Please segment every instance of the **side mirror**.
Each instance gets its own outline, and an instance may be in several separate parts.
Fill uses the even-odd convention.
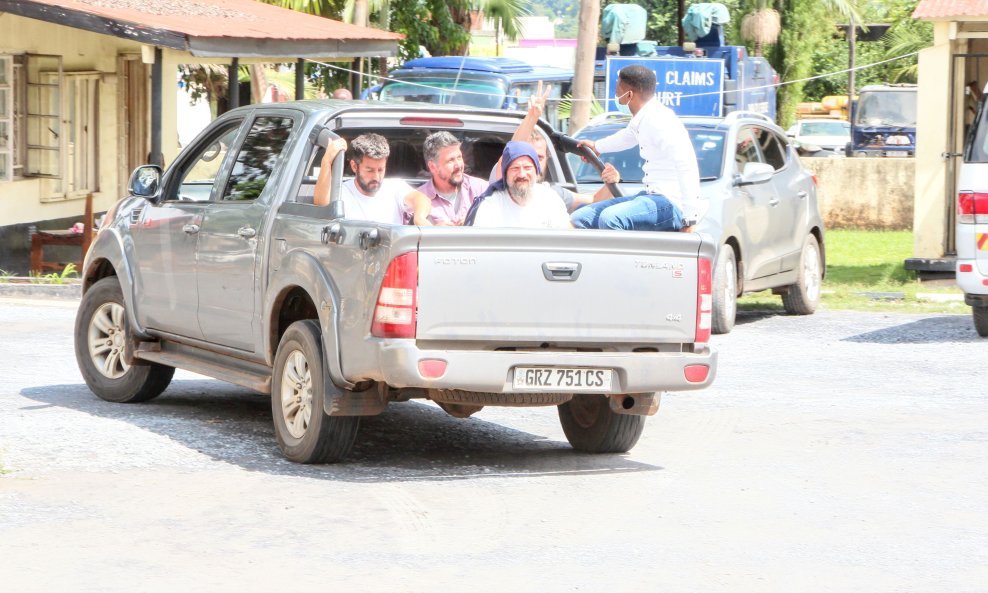
[[[812,155],[819,152],[823,150],[820,146],[813,144],[807,143],[803,143],[799,145],[798,150],[799,154],[804,155]]]
[[[774,174],[775,170],[772,165],[765,163],[747,163],[743,171],[736,181],[736,185],[741,186],[763,183],[769,181]]]
[[[142,165],[134,170],[130,178],[128,188],[131,195],[147,198],[152,200],[158,196],[160,189],[160,184],[162,173],[161,167],[154,165]]]

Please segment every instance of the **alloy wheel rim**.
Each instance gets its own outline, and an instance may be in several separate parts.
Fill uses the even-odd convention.
[[[821,286],[819,253],[815,246],[811,245],[807,252],[807,256],[804,261],[804,272],[807,296],[811,302],[815,302],[819,298]]]
[[[312,377],[308,362],[304,354],[299,350],[295,350],[288,355],[281,378],[281,404],[282,414],[289,433],[293,438],[300,439],[304,436],[310,422],[312,414]]]
[[[96,369],[104,376],[111,379],[118,379],[124,376],[129,370],[130,366],[124,359],[125,332],[124,327],[125,310],[123,306],[117,303],[105,303],[98,308],[91,318],[88,330],[88,338],[89,354]]]
[[[735,314],[737,288],[737,281],[735,265],[733,260],[728,259],[724,269],[725,281],[723,299],[725,306],[724,308],[725,316],[729,320],[734,318]]]

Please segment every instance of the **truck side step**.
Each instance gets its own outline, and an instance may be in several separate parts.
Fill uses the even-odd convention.
[[[186,370],[245,387],[264,394],[271,394],[272,377],[270,368],[251,362],[215,354],[189,346],[168,343],[162,344],[165,348],[158,350],[159,343],[142,343],[134,354],[136,358]],[[215,362],[203,358],[222,358]],[[195,350],[194,354],[182,350]]]

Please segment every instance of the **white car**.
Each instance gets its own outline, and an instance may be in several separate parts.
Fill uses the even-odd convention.
[[[788,129],[786,135],[801,149],[801,153],[810,156],[843,156],[846,145],[851,141],[850,128],[850,123],[846,121],[833,119],[805,119],[799,120]]]
[[[759,113],[735,112],[724,118],[682,117],[697,156],[701,181],[701,197],[709,200],[709,208],[695,230],[713,238],[718,246],[714,275],[712,325],[713,333],[721,334],[731,331],[735,322],[737,296],[769,289],[781,297],[785,309],[789,314],[808,315],[814,312],[820,301],[822,281],[826,270],[824,227],[817,199],[816,177],[802,165],[792,144],[786,138],[784,132],[767,117]],[[615,165],[620,173],[625,194],[630,196],[642,188],[643,164],[638,147],[626,151],[601,154],[601,161]],[[576,133],[575,138],[597,140],[624,128],[629,120],[628,116],[604,114]],[[567,157],[581,193],[592,194],[601,186],[600,176],[595,169],[574,154]]]
[[[965,302],[972,307],[974,324],[979,336],[988,337],[988,100],[982,97],[976,118],[970,129],[966,144],[958,182],[956,238],[956,282],[965,294]]]

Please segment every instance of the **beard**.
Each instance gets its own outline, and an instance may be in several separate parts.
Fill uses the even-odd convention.
[[[450,174],[450,176],[445,181],[454,187],[459,188],[462,184],[464,180],[464,171],[456,171]]]
[[[528,179],[517,179],[507,185],[507,189],[510,197],[516,201],[521,200],[526,200],[529,196],[531,189],[531,184]]]
[[[372,180],[365,182],[359,175],[354,178],[354,180],[357,186],[367,195],[374,195],[380,189],[381,183],[376,180]]]

